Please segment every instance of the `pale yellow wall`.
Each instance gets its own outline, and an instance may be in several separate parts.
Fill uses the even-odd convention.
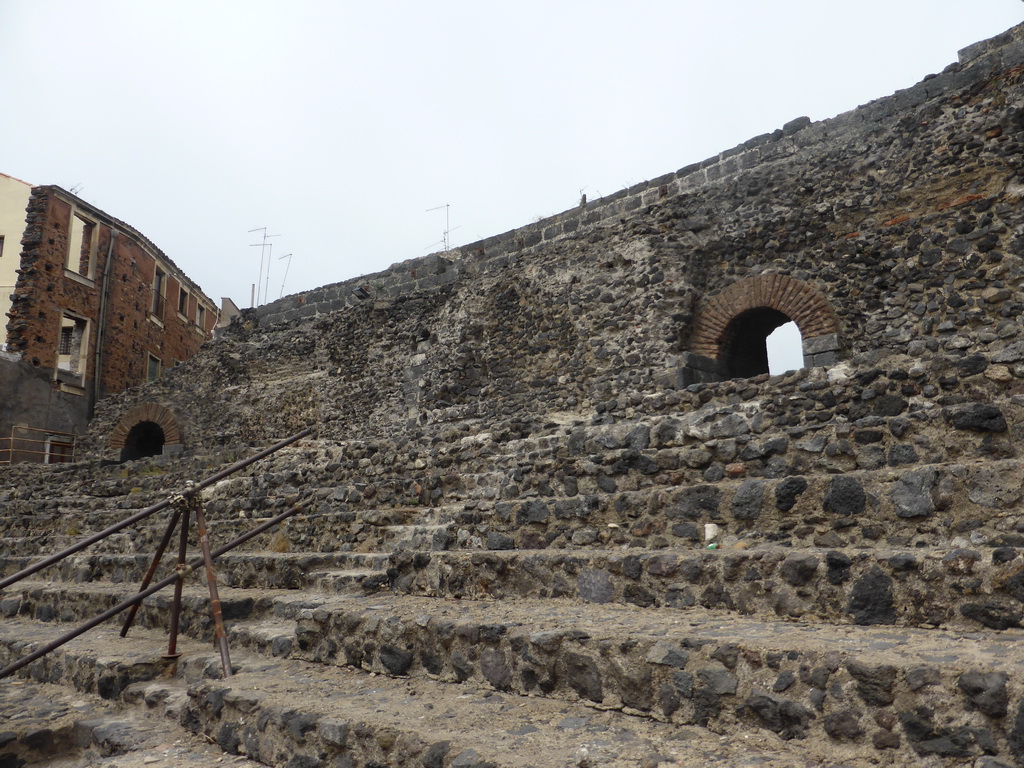
[[[21,241],[25,227],[25,217],[31,189],[31,185],[0,173],[0,235],[4,238],[3,249],[0,255],[0,347],[6,338],[7,312],[10,308],[10,296],[17,279],[16,271],[20,265]]]

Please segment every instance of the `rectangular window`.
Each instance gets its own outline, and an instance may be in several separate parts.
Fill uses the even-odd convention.
[[[69,442],[65,442],[51,437],[47,439],[45,463],[49,464],[62,463],[68,463],[74,460],[74,444]]]
[[[65,268],[89,279],[93,279],[94,263],[94,236],[96,232],[94,223],[76,214],[72,214],[69,243],[65,261]]]
[[[206,309],[201,305],[197,305],[197,312],[196,323],[201,330],[205,331],[206,315]]]
[[[156,266],[153,283],[153,300],[151,309],[151,313],[159,319],[163,320],[164,316],[166,285],[166,273]]]
[[[178,313],[188,318],[188,292],[183,288],[179,290],[178,303]]]
[[[147,361],[147,381],[150,382],[155,381],[160,377],[161,364],[159,358],[149,353]]]
[[[84,378],[86,370],[89,337],[87,320],[65,312],[61,317],[61,322],[57,353],[57,364],[55,372],[55,380],[79,387],[84,386]]]

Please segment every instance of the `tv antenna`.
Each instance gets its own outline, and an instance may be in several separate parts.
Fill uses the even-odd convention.
[[[277,234],[268,235],[266,226],[249,230],[251,232],[262,231],[262,243],[250,244],[250,247],[261,247],[261,255],[259,275],[257,282],[254,287],[255,296],[252,301],[254,306],[258,306],[260,302],[260,292],[263,288],[263,300],[266,301],[268,292],[270,267],[270,261],[272,253],[272,243],[268,243],[269,238],[281,236]],[[266,260],[266,288],[264,288],[263,274],[264,266],[264,260]]]
[[[85,186],[80,182],[70,188],[70,193],[77,196],[80,190]]]
[[[279,298],[283,297],[284,287],[293,254],[290,253],[280,257],[279,260],[283,260],[287,258],[288,260],[286,265],[285,272],[282,282]]]
[[[425,210],[431,212],[444,209],[446,214],[446,222],[442,240],[427,246],[428,249],[440,244],[443,246],[443,251],[446,252],[450,249],[450,242],[449,237],[450,233],[460,227],[451,228],[449,219],[450,215],[450,204],[446,204]]]

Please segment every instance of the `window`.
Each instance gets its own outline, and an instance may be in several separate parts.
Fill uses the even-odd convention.
[[[197,305],[197,312],[196,323],[201,330],[205,331],[206,317],[206,308],[201,305]]]
[[[88,320],[66,313],[61,316],[61,323],[57,348],[57,364],[54,378],[59,381],[77,386],[84,386],[88,344]]]
[[[151,313],[159,319],[163,319],[164,313],[167,275],[158,267],[156,266],[153,283],[153,300],[151,309]]]
[[[62,326],[61,331],[58,354],[60,356],[67,356],[71,355],[74,333],[74,326]]]
[[[74,453],[74,443],[66,441],[66,438],[60,439],[52,437],[47,437],[45,462],[46,464],[67,463],[73,461]]]
[[[94,265],[94,252],[95,248],[94,237],[97,233],[94,223],[74,213],[71,217],[70,235],[67,254],[65,260],[66,269],[87,278],[93,278]]]
[[[188,303],[189,297],[187,291],[183,288],[179,289],[178,302],[178,312],[183,316],[188,317]]]
[[[147,360],[147,382],[151,382],[155,381],[160,377],[161,365],[160,359],[149,353]]]

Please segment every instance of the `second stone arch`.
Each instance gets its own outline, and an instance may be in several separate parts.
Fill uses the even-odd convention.
[[[767,337],[777,328],[790,321],[795,323],[800,332],[804,367],[826,366],[838,363],[841,345],[838,319],[824,295],[811,283],[782,274],[768,273],[739,280],[702,302],[696,317],[688,353],[684,357],[684,382],[688,384],[754,376],[768,371]]]

